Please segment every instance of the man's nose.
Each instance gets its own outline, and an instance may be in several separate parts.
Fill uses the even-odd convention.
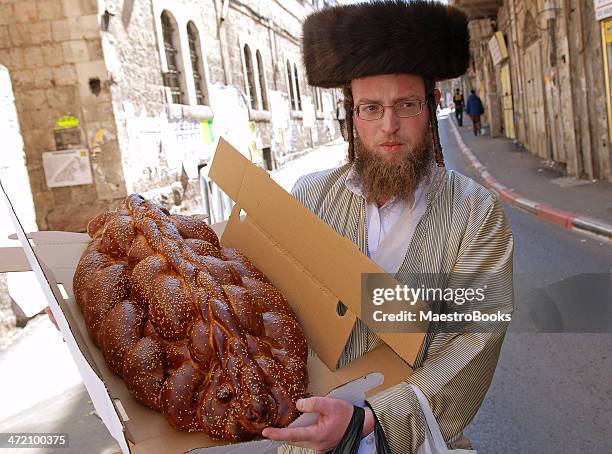
[[[394,111],[393,107],[385,107],[384,113],[381,119],[382,125],[382,131],[386,134],[391,134],[396,132],[399,128],[400,123],[399,118]]]

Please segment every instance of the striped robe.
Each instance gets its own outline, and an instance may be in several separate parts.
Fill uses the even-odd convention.
[[[416,384],[426,396],[437,419],[444,437],[447,441],[458,435],[474,417],[484,398],[493,377],[505,332],[483,333],[447,333],[434,330],[426,336],[415,363],[414,371],[405,381],[368,399],[383,428],[393,453],[402,454],[415,453],[424,439],[424,418],[414,394],[407,384]],[[507,280],[502,284],[503,291],[495,293],[494,300],[487,298],[487,305],[504,313],[512,314],[513,306],[512,272],[513,238],[499,202],[488,190],[472,180],[454,171],[441,168],[434,176],[426,201],[425,212],[416,229],[396,279],[402,283],[402,275],[417,273],[500,273]],[[345,183],[350,164],[304,176],[296,184],[292,192],[297,199],[340,234],[354,242],[367,255],[367,241],[365,200],[347,189]],[[358,319],[354,327],[339,363],[339,368],[383,342]],[[289,453],[306,452],[299,448],[283,446],[279,452]]]

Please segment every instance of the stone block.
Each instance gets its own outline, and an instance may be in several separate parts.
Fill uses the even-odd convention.
[[[46,97],[49,107],[59,109],[62,115],[67,114],[68,111],[74,111],[76,97],[75,95],[75,87],[58,87],[60,86],[49,89],[46,90]]]
[[[10,36],[8,31],[8,27],[3,25],[0,25],[0,49],[3,49],[11,47],[11,43]]]
[[[89,38],[100,38],[100,27],[97,15],[93,14],[94,15],[89,15],[78,17],[76,21],[78,26],[79,32],[82,36],[78,37]]]
[[[45,89],[32,89],[25,91],[20,91],[14,94],[18,105],[21,107],[23,111],[29,111],[38,109],[42,107],[46,107],[46,96]],[[25,125],[21,125],[22,129],[26,126]],[[28,127],[32,127],[31,125]]]
[[[11,48],[8,52],[8,58],[0,60],[10,69],[8,70],[23,69],[24,67],[24,54],[22,48]]]
[[[29,25],[30,31],[30,42],[33,44],[38,44],[47,43],[52,41],[52,36],[51,21],[40,21],[42,22],[33,23]]]
[[[25,125],[21,125],[23,133],[24,145],[26,153],[26,161],[30,166],[30,156],[34,156],[35,159],[41,160],[41,152],[55,150],[55,143],[53,133],[53,131],[48,129],[25,129],[34,127],[34,125]]]
[[[97,194],[94,185],[83,185],[73,189],[75,189],[72,194],[73,203],[77,205],[95,204],[97,201]]]
[[[98,12],[98,0],[80,0],[80,4],[82,13],[85,14],[97,14]]]
[[[24,65],[25,68],[39,68],[44,66],[44,61],[42,51],[39,46],[31,46],[23,49]]]
[[[66,41],[72,38],[70,34],[71,29],[70,24],[68,19],[59,19],[51,22],[53,40],[57,42]]]
[[[13,6],[12,4],[4,3],[0,3],[0,25],[6,25],[10,24],[14,22],[14,15]]]
[[[50,88],[55,86],[54,73],[53,68],[47,67],[43,67],[41,68],[37,68],[33,70],[34,83],[37,88]]]
[[[114,120],[110,95],[106,94],[103,99],[99,99],[102,95],[99,96],[95,103],[87,101],[83,107],[83,120],[87,123],[89,128],[96,128],[92,126],[92,122],[97,122],[102,121],[113,122]]]
[[[123,173],[118,164],[112,169],[108,169],[106,165],[103,170],[104,178],[101,180],[96,179],[95,184],[99,200],[112,200],[120,198],[121,199],[127,197],[127,193],[125,183],[123,179]],[[94,172],[99,176],[100,176],[100,172]]]
[[[39,203],[47,209],[52,209],[54,206],[54,197],[47,187],[44,171],[41,163],[35,167],[28,170],[32,196],[35,204],[38,205]]]
[[[54,78],[56,86],[71,86],[77,83],[77,75],[75,67],[72,63],[53,68],[54,74]]]
[[[100,38],[100,28],[98,22],[97,16],[92,15],[76,17],[76,16],[53,21],[53,36],[55,41],[80,40],[86,38]]]
[[[108,91],[106,87],[107,76],[107,72],[104,60],[98,60],[96,61],[84,62],[75,64],[77,76],[77,80],[79,81],[79,94],[80,98],[83,103],[97,102],[100,98],[100,94]],[[101,92],[97,95],[93,93],[89,84],[89,79],[95,79],[99,79],[101,86]]]
[[[82,16],[83,12],[81,8],[80,0],[63,0],[63,4],[64,14],[67,17]]]
[[[73,203],[66,206],[57,206],[47,214],[48,229],[53,230],[58,230],[76,232],[85,232],[88,222],[99,213],[105,211],[110,208],[114,208],[117,204],[112,204],[112,207],[106,203],[93,199],[89,203],[83,204],[79,204]],[[74,188],[74,190],[80,190],[80,188]]]
[[[37,7],[37,2],[34,0],[21,0],[14,3],[13,12],[13,16],[15,21],[20,22],[35,22],[39,20],[39,11]]]
[[[83,40],[70,40],[62,43],[63,48],[64,58],[66,62],[71,63],[85,62],[89,61],[89,56],[87,47],[87,43]]]
[[[43,56],[44,64],[51,67],[62,65],[64,61],[63,47],[61,43],[53,43],[51,44],[45,44],[41,46],[40,45]]]
[[[33,72],[30,70],[15,70],[10,72],[10,74],[14,92],[16,97],[21,95],[21,90],[30,90],[34,88],[34,81]]]
[[[102,44],[100,39],[95,39],[91,40],[87,40],[88,51],[90,59],[95,60],[100,60],[104,58],[102,48]]]
[[[30,44],[31,40],[30,32],[28,23],[13,23],[8,25],[8,29],[12,45],[18,47]]]
[[[35,110],[29,112],[29,117],[31,120],[32,124],[39,128],[46,130],[52,130],[55,126],[56,119],[60,117],[58,110],[49,108],[42,108]]]
[[[52,189],[54,195],[55,203],[55,207],[67,207],[71,205],[73,201],[72,198],[72,187],[59,187]]]
[[[63,16],[63,6],[61,0],[47,0],[38,2],[39,16],[41,20],[52,20],[61,19]]]

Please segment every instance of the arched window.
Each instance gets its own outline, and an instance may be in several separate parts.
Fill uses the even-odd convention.
[[[297,110],[302,110],[300,91],[299,79],[298,74],[297,67],[294,63],[294,71],[296,90]]]
[[[187,25],[187,33],[189,44],[190,57],[196,97],[196,104],[201,105],[208,105],[206,83],[204,76],[203,60],[201,53],[201,48],[198,30],[194,23],[190,21]]]
[[[293,78],[290,63],[288,59],[286,63],[287,67],[287,78],[289,89],[290,98],[291,106],[292,109],[295,110],[297,109],[296,101],[293,86]]]
[[[268,110],[267,89],[265,80],[264,67],[262,58],[261,54],[259,50],[257,50],[256,53],[257,66],[259,79],[259,83],[261,94],[261,105],[263,110]]]
[[[244,45],[244,57],[246,69],[247,79],[247,88],[250,99],[251,108],[255,110],[259,110],[259,104],[258,102],[255,81],[251,51],[248,45]]]
[[[167,66],[167,72],[163,74],[164,85],[170,89],[171,93],[172,102],[176,104],[186,104],[184,75],[182,69],[178,31],[175,20],[168,11],[163,11],[161,15],[161,20],[165,54]]]

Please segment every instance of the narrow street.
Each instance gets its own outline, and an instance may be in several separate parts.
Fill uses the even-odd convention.
[[[532,333],[510,332],[506,337],[494,379],[485,401],[472,424],[466,432],[479,452],[486,453],[608,453],[612,452],[612,408],[610,404],[612,397],[612,356],[612,333]],[[539,276],[553,282],[576,275],[589,272],[610,274],[612,267],[612,245],[549,223],[504,203],[503,206],[515,238],[514,274]],[[456,147],[448,124],[449,118],[440,122],[441,138],[448,167],[476,179],[478,175]],[[531,308],[521,306],[521,299],[517,298],[515,312],[527,313]],[[526,294],[529,289],[515,289],[515,293]]]
[[[612,410],[609,404],[612,394],[612,362],[609,353],[612,349],[612,334],[519,332],[508,332],[492,385],[483,404],[474,421],[466,431],[479,453],[566,453],[581,452],[608,453],[612,444]],[[85,452],[110,453],[118,449],[98,418],[60,336],[43,315],[28,324],[8,349],[0,351],[0,370],[21,370],[22,373],[0,376],[0,401],[4,404],[0,412],[0,432],[70,432],[71,446],[61,452],[75,454]],[[504,202],[503,206],[515,237],[515,276],[531,275],[554,282],[586,272],[610,274],[612,244],[545,222]],[[339,164],[344,158],[346,144],[339,139],[319,148],[271,174],[280,185],[289,191],[300,175]],[[478,175],[458,149],[447,118],[442,116],[440,122],[441,139],[447,167],[476,179]],[[516,313],[528,317],[531,308],[522,306],[520,296],[516,296]],[[27,400],[15,398],[17,390],[26,388],[32,390]],[[52,452],[43,449],[11,450],[11,452],[35,453]],[[42,369],[55,371],[44,377],[39,373]],[[517,295],[526,293],[528,289],[516,288]],[[47,347],[43,353],[38,346],[44,343]]]
[[[170,303],[163,296],[202,284],[185,275],[180,288],[167,274],[188,269],[176,264],[185,247],[171,248],[150,232],[165,232],[131,206],[116,216],[99,215],[117,209],[135,193],[177,215],[195,214],[213,225],[227,220],[234,204],[217,183],[229,192],[250,190],[243,160],[228,156],[227,166],[211,166],[215,151],[222,138],[288,192],[301,176],[346,163],[348,132],[358,126],[364,141],[393,153],[417,138],[420,124],[429,128],[436,160],[440,164],[439,136],[446,167],[474,179],[497,196],[514,235],[514,310],[488,394],[465,432],[479,454],[612,454],[612,0],[438,0],[422,2],[410,0],[122,0],[0,0],[0,181],[25,231],[85,232],[91,219],[104,223],[100,254],[83,275],[90,287],[78,296],[89,332],[103,326],[104,339],[128,322],[115,311],[108,315],[109,298],[129,298],[141,306],[149,327],[169,341],[189,336],[190,360],[200,361],[195,334],[179,321],[175,334],[163,334],[171,320],[195,320],[198,329],[216,321],[199,308],[188,310],[184,297]],[[0,433],[68,433],[69,445],[63,448],[12,448],[9,453],[118,454],[121,450],[99,416],[63,338],[44,312],[47,300],[33,273],[12,272],[23,267],[17,250],[3,249],[0,259]],[[490,224],[476,222],[486,207],[471,193],[469,210],[459,202],[454,188],[428,225],[428,246],[412,248],[407,264],[428,264],[432,258],[453,269],[490,270],[492,256],[509,256],[490,235]],[[402,258],[399,243],[410,238],[422,205],[399,214],[399,204],[370,212],[367,241],[380,264]],[[429,355],[430,364],[441,358],[445,371],[428,375],[429,394],[435,394],[442,375],[452,375],[452,385],[466,383],[447,361],[469,360],[482,377],[491,377],[492,365],[475,354],[483,338],[453,335],[452,341],[435,344],[459,346],[449,354]],[[137,451],[183,451],[175,438],[154,430],[156,437],[142,441],[138,430],[127,427]],[[104,360],[145,373],[147,368],[103,340]],[[440,425],[457,427],[449,420],[462,389],[434,400]],[[0,200],[0,248],[16,247],[12,217]],[[410,187],[402,177],[372,165],[373,174],[396,193]],[[353,222],[353,206],[334,193],[329,208],[340,222]],[[180,356],[166,346],[163,359],[164,379],[170,389]],[[212,328],[208,346],[216,351],[221,370],[237,364],[225,361],[227,346]],[[152,252],[165,255],[176,271],[146,261],[133,277],[133,264]],[[256,201],[281,228],[284,218],[277,205]],[[268,247],[249,250],[253,261],[272,273],[257,254],[274,259]],[[181,235],[188,237],[189,222],[173,219]],[[389,416],[389,427],[406,416],[403,409]],[[225,284],[229,271],[207,270]],[[401,439],[391,445],[402,454],[410,450]],[[299,278],[284,283],[303,293]],[[436,226],[449,218],[449,235]],[[128,405],[128,419],[143,421]],[[136,291],[140,277],[147,292]],[[477,407],[463,403],[460,413]],[[64,242],[57,257],[65,260]],[[438,132],[431,115],[437,110]],[[309,391],[316,392],[312,372]],[[216,360],[199,368],[218,367]],[[293,229],[293,240],[305,242]],[[366,335],[352,337],[360,345]],[[386,114],[399,121],[387,124]]]

